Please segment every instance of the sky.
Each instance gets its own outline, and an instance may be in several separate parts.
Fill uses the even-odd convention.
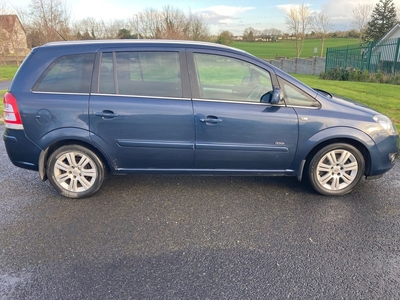
[[[288,30],[285,24],[285,13],[289,10],[292,5],[306,4],[312,12],[324,12],[328,14],[333,25],[333,30],[348,30],[352,29],[351,22],[351,12],[359,3],[364,4],[369,3],[375,5],[379,0],[363,0],[359,1],[345,0],[318,0],[314,1],[278,0],[249,0],[245,1],[231,0],[227,1],[223,0],[205,0],[199,1],[177,0],[173,1],[163,0],[149,0],[145,1],[125,0],[64,0],[71,13],[72,20],[79,20],[88,17],[109,21],[116,19],[128,19],[148,8],[160,9],[164,6],[170,6],[181,9],[185,12],[200,13],[209,25],[212,33],[217,33],[224,30],[228,30],[236,35],[242,34],[245,28],[252,27],[259,30],[274,28],[287,32]],[[32,0],[19,0],[7,1],[10,6],[21,8],[28,8]],[[396,7],[400,8],[400,0],[394,0]]]

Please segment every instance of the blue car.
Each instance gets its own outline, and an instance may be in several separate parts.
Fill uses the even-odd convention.
[[[377,178],[392,168],[398,155],[399,139],[397,130],[388,117],[360,104],[337,98],[326,92],[313,89],[264,61],[237,49],[209,43],[151,40],[89,41],[51,43],[33,49],[21,66],[4,98],[5,130],[3,137],[10,160],[19,167],[38,171],[42,181],[48,179],[57,191],[66,197],[75,198],[88,197],[99,190],[108,174],[149,173],[227,175],[279,175],[292,176],[309,181],[316,191],[325,195],[343,195],[353,190],[362,177]]]

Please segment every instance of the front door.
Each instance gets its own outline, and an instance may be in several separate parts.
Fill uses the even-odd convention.
[[[197,98],[193,99],[195,120],[196,140],[195,169],[230,171],[280,171],[284,172],[290,165],[294,157],[297,145],[298,133],[298,122],[296,112],[291,108],[287,108],[284,104],[276,105],[261,102],[261,96],[270,92],[274,89],[274,84],[268,71],[238,58],[212,54],[194,52],[192,57],[197,80],[192,81],[197,87],[193,88],[194,91],[198,90]]]

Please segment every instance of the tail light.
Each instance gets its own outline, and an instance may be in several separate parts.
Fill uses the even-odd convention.
[[[24,129],[18,108],[17,103],[17,101],[13,94],[9,92],[7,92],[4,96],[3,103],[4,101],[4,120],[6,128],[22,130]]]

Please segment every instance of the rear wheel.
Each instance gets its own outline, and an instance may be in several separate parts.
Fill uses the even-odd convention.
[[[54,151],[50,156],[47,163],[47,176],[55,189],[61,194],[70,198],[81,198],[90,196],[99,190],[105,178],[105,169],[104,165],[97,155],[87,148],[77,145],[66,145],[68,146],[63,146]]]
[[[365,161],[363,156],[359,150],[352,145],[341,143],[336,143],[327,146],[318,151],[311,160],[308,170],[308,174],[311,184],[315,190],[324,195],[343,195],[349,193],[359,182],[364,174],[365,166]]]

